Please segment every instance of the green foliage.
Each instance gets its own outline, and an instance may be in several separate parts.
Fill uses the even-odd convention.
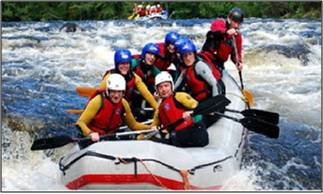
[[[141,2],[106,2],[102,1],[96,2],[78,2],[74,1],[68,2],[24,2],[2,2],[2,21],[37,21],[60,20],[95,20],[118,19],[125,19],[132,14],[132,7],[134,3],[141,4]],[[228,11],[234,7],[240,7],[245,13],[245,17],[280,18],[302,18],[321,19],[321,2],[299,2],[295,1],[291,2],[242,2],[244,1],[237,2],[233,1],[229,2],[216,1],[206,2],[172,2],[166,1],[160,3],[164,8],[168,9],[170,13],[173,12],[171,19],[205,18],[217,18],[219,17],[226,18]],[[156,2],[144,2],[145,6],[147,4],[153,4]]]

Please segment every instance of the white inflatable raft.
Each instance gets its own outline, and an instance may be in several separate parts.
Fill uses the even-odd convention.
[[[181,148],[154,142],[149,140],[113,141],[106,141],[93,144],[85,149],[68,154],[60,160],[60,168],[62,172],[62,180],[68,189],[84,189],[125,190],[145,190],[168,189],[182,190],[186,189],[199,190],[220,190],[229,178],[233,176],[240,170],[241,158],[244,146],[246,142],[247,130],[243,126],[236,122],[225,118],[222,118],[208,128],[209,138],[209,145],[199,148]],[[226,86],[226,96],[231,102],[227,108],[243,111],[246,107],[246,103],[242,100],[242,94],[237,84],[230,75],[224,71],[223,80]],[[235,113],[225,112],[228,116]]]

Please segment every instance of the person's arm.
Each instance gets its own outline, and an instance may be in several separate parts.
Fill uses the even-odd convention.
[[[188,94],[184,92],[177,92],[175,95],[175,99],[185,107],[188,109],[193,110],[198,106],[198,101],[197,101],[192,97]],[[187,111],[183,113],[183,117],[185,120],[189,120],[187,119],[192,118],[194,123],[197,123],[201,121],[202,119],[202,115],[196,115],[192,117],[191,116],[193,112],[194,111]]]
[[[155,111],[158,107],[158,104],[154,97],[150,92],[145,84],[142,80],[138,75],[134,73],[135,79],[135,84],[137,88],[140,93],[144,98],[151,106]]]
[[[122,103],[125,111],[124,120],[128,127],[133,130],[140,130],[149,129],[150,127],[151,126],[147,125],[137,122],[132,113],[128,102],[124,99],[122,99]]]
[[[153,119],[153,124],[152,122],[151,127],[155,127],[160,126],[160,122],[158,114],[159,114],[159,110],[157,110],[154,112]]]
[[[100,95],[98,95],[92,99],[88,104],[85,109],[76,123],[81,129],[84,136],[87,136],[92,132],[88,125],[96,115],[98,112],[101,106],[101,102],[102,100]]]
[[[242,63],[242,37],[240,32],[239,31],[235,37],[235,39],[238,55],[238,60],[237,62],[236,59],[236,55],[234,47],[233,48],[231,54],[231,59],[234,63],[235,65],[238,62],[238,63]]]
[[[217,81],[215,77],[212,72],[211,67],[207,66],[209,65],[201,61],[200,61],[196,63],[195,67],[195,71],[197,75],[198,75],[210,85],[212,89],[212,96],[215,96],[219,94]]]
[[[185,71],[184,69],[178,77],[175,84],[174,85],[174,91],[176,91],[179,87],[180,89],[180,87],[183,83],[183,78],[185,72],[186,72],[186,68]]]
[[[198,105],[198,101],[197,101],[192,97],[188,94],[184,92],[177,92],[175,95],[175,99],[185,107],[188,109],[192,110],[195,109]]]

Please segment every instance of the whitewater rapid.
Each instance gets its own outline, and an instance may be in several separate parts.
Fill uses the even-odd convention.
[[[175,31],[191,38],[200,50],[204,42],[206,33],[210,27],[211,20],[193,20],[170,20],[159,23],[150,23],[138,24],[122,20],[112,21],[88,21],[76,23],[86,30],[73,33],[60,32],[59,28],[64,22],[34,22],[2,23],[2,149],[2,191],[43,190],[67,190],[60,182],[60,172],[57,164],[60,157],[71,148],[69,145],[55,150],[37,151],[29,151],[34,138],[63,134],[74,135],[78,132],[72,125],[79,116],[65,113],[64,109],[82,109],[87,100],[76,95],[75,86],[98,86],[105,71],[113,66],[113,53],[118,48],[128,48],[134,53],[140,53],[141,48],[148,42],[163,42],[166,32]],[[256,108],[280,113],[280,125],[281,133],[279,139],[275,140],[250,132],[249,139],[249,146],[243,159],[242,171],[229,181],[223,190],[321,190],[321,22],[310,20],[281,20],[248,18],[241,27],[243,38],[243,59],[244,63],[243,76],[245,88],[253,94]],[[238,82],[238,74],[232,62],[228,62],[225,66]]]

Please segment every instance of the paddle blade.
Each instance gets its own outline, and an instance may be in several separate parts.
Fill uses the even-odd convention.
[[[242,92],[244,97],[247,99],[247,103],[249,104],[249,107],[253,107],[254,106],[254,102],[252,94],[247,90],[245,88]]]
[[[79,109],[66,109],[68,110],[64,110],[64,112],[74,114],[80,114],[85,110]]]
[[[241,114],[247,117],[255,117],[257,118],[276,125],[279,123],[279,114],[274,112],[264,111],[265,110],[252,109],[249,109],[242,111]]]
[[[85,97],[89,97],[93,95],[99,88],[85,87],[78,87],[77,86],[76,91],[78,94],[79,95]]]
[[[37,150],[50,149],[60,147],[65,145],[69,143],[71,143],[77,141],[77,140],[72,138],[68,136],[56,136],[58,137],[53,137],[41,139],[36,139],[33,144],[31,148],[31,150]]]
[[[279,136],[279,127],[276,125],[274,125],[265,121],[251,117],[246,117],[238,121],[242,124],[242,125],[251,131],[261,134],[262,134],[268,137],[277,139]]]
[[[128,16],[128,20],[134,19],[132,18],[136,15],[135,14],[131,14],[133,15]]]
[[[194,110],[194,114],[206,114],[214,112],[219,112],[223,111],[228,104],[230,104],[230,100],[228,99],[223,95],[217,95],[217,96],[209,98],[207,100],[200,102],[196,109]]]

